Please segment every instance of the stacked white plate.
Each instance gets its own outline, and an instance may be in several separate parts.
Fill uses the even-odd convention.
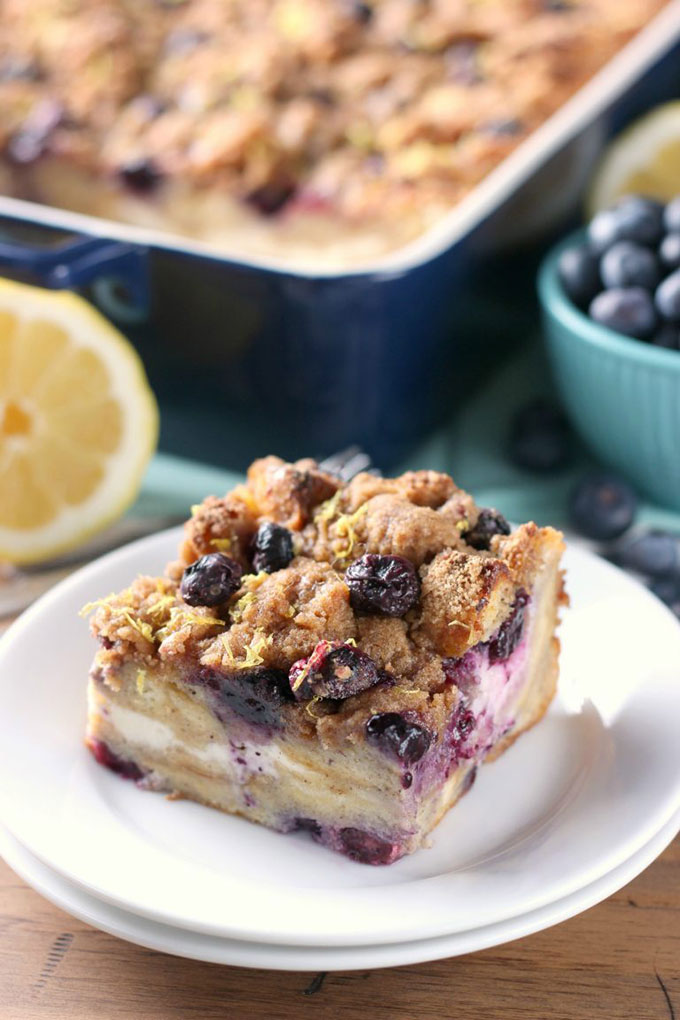
[[[0,851],[13,869],[50,900],[81,919],[130,941],[179,955],[242,966],[319,970],[381,967],[447,957],[502,943],[564,920],[606,897],[637,875],[668,845],[680,827],[680,628],[672,615],[639,584],[583,550],[569,549],[566,560],[572,607],[563,614],[561,690],[545,719],[496,762],[481,769],[474,788],[436,829],[431,847],[384,869],[358,865],[319,847],[302,834],[284,836],[188,802],[168,802],[97,766],[83,747],[86,675],[94,649],[86,626],[76,613],[84,603],[125,585],[138,573],[157,573],[173,555],[179,536],[173,531],[145,539],[103,558],[62,583],[29,610],[0,641]]]

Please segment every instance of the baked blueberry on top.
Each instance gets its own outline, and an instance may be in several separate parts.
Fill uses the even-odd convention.
[[[409,472],[391,480],[361,473],[346,485],[307,459],[291,465],[271,456],[253,463],[245,483],[223,497],[207,497],[187,522],[178,557],[161,577],[139,576],[126,590],[93,603],[91,629],[99,644],[90,675],[87,742],[97,762],[146,788],[167,791],[286,832],[304,830],[322,844],[360,862],[385,865],[418,848],[441,817],[470,786],[479,763],[497,757],[517,736],[540,719],[554,695],[557,677],[557,613],[565,598],[559,564],[563,546],[559,532],[527,523],[513,530],[498,511],[480,507],[446,475],[431,471]]]

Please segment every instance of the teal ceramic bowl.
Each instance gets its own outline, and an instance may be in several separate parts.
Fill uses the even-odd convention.
[[[562,289],[557,272],[558,260],[563,250],[583,241],[583,233],[579,232],[569,237],[549,253],[539,270],[538,289],[542,310],[545,338],[553,376],[566,411],[573,426],[600,461],[622,473],[642,491],[659,503],[680,511],[680,352],[658,348],[627,337],[594,323],[570,301]]]

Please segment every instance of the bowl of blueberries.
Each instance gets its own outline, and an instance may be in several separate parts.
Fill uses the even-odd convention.
[[[567,238],[547,255],[539,273],[538,286],[548,352],[553,374],[567,414],[584,441],[603,462],[617,469],[661,504],[680,510],[680,196],[665,204],[645,197],[630,194],[594,216],[586,228]]]

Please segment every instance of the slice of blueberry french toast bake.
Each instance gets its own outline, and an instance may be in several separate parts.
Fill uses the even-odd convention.
[[[346,485],[308,460],[290,464],[270,456],[251,465],[246,482],[222,498],[209,497],[192,511],[177,560],[161,578],[139,576],[128,589],[94,603],[91,630],[100,643],[90,675],[87,744],[97,761],[146,788],[183,796],[282,831],[307,830],[322,844],[364,863],[388,864],[422,846],[433,827],[471,785],[480,762],[492,760],[542,717],[556,690],[559,644],[555,634],[559,606],[566,601],[559,564],[564,545],[559,532],[530,523],[512,529],[496,510],[482,509],[445,474],[421,470],[390,479],[361,474]]]

